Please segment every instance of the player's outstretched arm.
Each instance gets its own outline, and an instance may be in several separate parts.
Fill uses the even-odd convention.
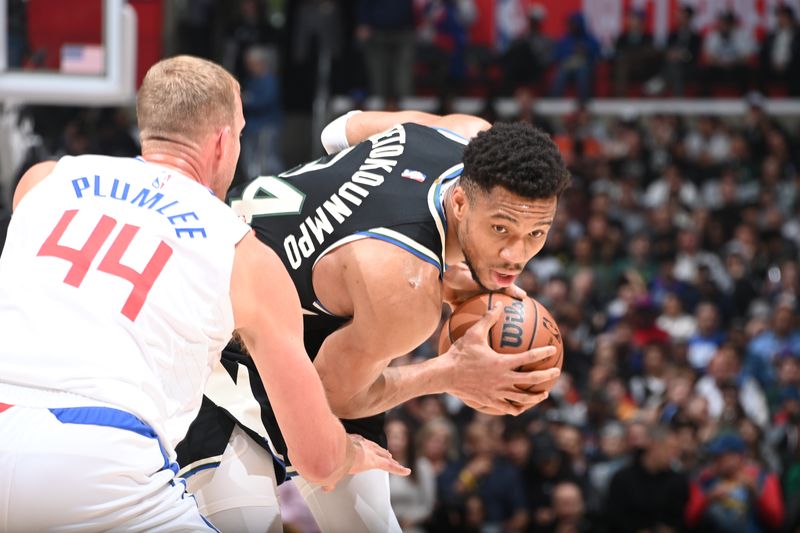
[[[406,476],[410,471],[392,459],[390,454],[373,443],[345,433],[343,426],[330,410],[321,382],[303,346],[302,315],[298,297],[290,278],[279,258],[250,232],[237,246],[234,260],[231,293],[236,329],[252,357],[271,400],[277,420],[285,437],[292,461],[300,473],[309,481],[332,487],[345,475],[375,468]]]
[[[522,373],[513,370],[521,365],[543,360],[553,354],[550,348],[542,348],[511,356],[496,353],[488,346],[487,331],[499,318],[499,309],[488,315],[443,355],[420,363],[394,367],[387,366],[392,360],[408,353],[429,337],[439,323],[442,302],[438,271],[432,266],[399,249],[395,254],[390,244],[365,241],[362,246],[349,248],[352,254],[342,282],[353,303],[353,320],[329,336],[323,344],[314,362],[319,372],[334,413],[343,418],[359,418],[383,412],[414,397],[448,392],[487,410],[492,409],[505,414],[518,414],[544,400],[546,394],[523,392],[514,385],[533,385],[546,382],[558,376],[558,369]]]
[[[417,111],[401,111],[393,112],[371,111],[349,113],[334,120],[325,127],[321,135],[321,141],[328,154],[334,153],[365,140],[371,136],[384,131],[398,124],[410,122],[427,126],[447,129],[456,133],[467,139],[471,139],[481,131],[488,129],[491,125],[486,121],[476,116],[461,114],[438,115]]]

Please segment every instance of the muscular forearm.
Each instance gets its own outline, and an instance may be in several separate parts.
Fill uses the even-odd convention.
[[[334,413],[343,418],[353,419],[369,416],[384,412],[413,398],[425,395],[448,392],[448,374],[447,361],[443,358],[436,357],[420,363],[385,368],[377,380],[367,389],[348,400],[339,402],[329,396]]]

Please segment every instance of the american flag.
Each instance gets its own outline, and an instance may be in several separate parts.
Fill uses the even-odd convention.
[[[103,75],[105,68],[104,55],[104,47],[100,45],[64,44],[61,48],[61,53],[60,72],[70,74],[80,74]]]

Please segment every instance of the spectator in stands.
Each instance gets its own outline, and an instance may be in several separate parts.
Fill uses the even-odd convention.
[[[781,467],[780,459],[772,444],[766,437],[766,433],[770,428],[761,428],[755,422],[748,418],[742,418],[737,425],[736,430],[745,442],[746,450],[745,454],[747,458],[773,472],[781,472]]]
[[[415,27],[413,0],[360,0],[358,7],[358,17],[356,31],[356,37],[363,48],[367,66],[371,91],[373,95],[382,98],[386,109],[395,109],[400,99],[410,96],[413,90],[413,74],[415,54]]]
[[[630,459],[628,453],[625,428],[619,421],[613,421],[605,424],[600,431],[599,452],[591,460],[588,472],[588,477],[591,497],[588,499],[591,503],[590,507],[593,512],[600,512],[607,498],[608,488],[614,475],[623,467],[628,464]]]
[[[501,530],[520,530],[525,528],[528,522],[528,514],[525,506],[523,486],[519,471],[497,453],[497,443],[493,442],[488,425],[475,420],[466,427],[464,440],[465,459],[448,465],[439,477],[438,482],[440,499],[446,508],[456,509],[463,507],[469,496],[478,495],[483,503],[486,525]]]
[[[793,9],[788,4],[781,4],[776,9],[777,26],[762,40],[760,51],[760,57],[761,91],[768,92],[770,83],[777,83],[792,96],[800,96],[800,33]]]
[[[747,29],[737,26],[738,22],[736,15],[731,11],[726,11],[719,16],[716,27],[705,36],[703,44],[703,59],[704,67],[701,71],[703,84],[702,89],[702,94],[708,97],[711,93],[711,88],[719,82],[735,86],[741,95],[747,92],[752,70],[752,62],[756,51],[756,44],[753,37]]]
[[[772,391],[768,391],[770,402],[774,412],[778,412],[782,407],[781,402],[786,400],[785,393],[800,389],[800,355],[788,351],[784,351],[775,358],[776,376],[776,386]]]
[[[579,13],[575,13],[569,16],[567,33],[556,43],[554,51],[554,59],[556,66],[556,72],[550,92],[552,96],[563,97],[568,82],[574,80],[577,87],[577,94],[580,101],[588,101],[592,95],[592,88],[596,64],[600,57],[600,47],[599,43],[587,28],[583,15]]]
[[[689,364],[697,371],[704,372],[707,366],[716,353],[718,349],[726,339],[726,335],[721,326],[720,321],[719,310],[716,304],[705,300],[697,306],[695,313],[697,324],[697,333],[688,339],[687,357]]]
[[[528,86],[520,86],[514,92],[514,98],[519,110],[517,115],[514,120],[528,123],[535,127],[544,131],[552,136],[554,133],[554,128],[551,122],[544,116],[536,112],[534,93]]]
[[[421,59],[428,67],[432,81],[434,93],[440,96],[440,106],[442,112],[446,113],[452,104],[452,99],[461,91],[467,73],[466,50],[468,30],[473,22],[476,13],[472,0],[420,0],[418,31],[419,52]]]
[[[688,481],[685,475],[673,469],[673,463],[678,458],[679,445],[677,434],[662,426],[648,427],[643,449],[635,455],[631,464],[619,470],[612,479],[606,504],[606,517],[610,531],[622,533],[636,533],[644,530],[657,531],[679,531],[683,526],[682,511],[688,496]]]
[[[533,446],[532,437],[523,423],[509,423],[506,427],[503,434],[504,455],[509,462],[522,474],[524,481],[530,479],[534,467]]]
[[[662,310],[662,314],[657,318],[656,323],[661,329],[667,332],[673,342],[686,342],[695,335],[697,328],[697,321],[694,316],[684,311],[682,301],[676,292],[667,292],[664,296]]]
[[[246,124],[243,132],[241,164],[248,177],[277,174],[283,170],[280,141],[280,134],[282,119],[280,86],[275,70],[276,58],[267,47],[253,46],[246,51],[245,58],[246,77],[242,85],[242,101]]]
[[[96,143],[96,153],[117,157],[136,157],[140,152],[140,143],[133,137],[128,110],[124,108],[105,108],[99,114],[96,131],[97,138]]]
[[[530,523],[532,528],[537,528],[548,524],[552,522],[554,515],[552,496],[555,488],[559,483],[567,481],[578,482],[577,478],[571,472],[551,433],[546,430],[534,435],[533,442],[533,452],[534,470],[526,475],[525,481],[527,489],[527,507],[530,513]]]
[[[30,45],[28,41],[28,31],[27,0],[10,0],[7,5],[7,64],[10,69],[18,69],[23,67],[25,59],[30,53]]]
[[[647,153],[647,149],[639,120],[638,112],[634,106],[625,109],[619,118],[613,124],[603,144],[603,153],[608,157],[617,176],[634,181],[638,187],[652,180]]]
[[[786,303],[782,303],[774,310],[770,327],[753,338],[748,344],[745,365],[745,372],[757,379],[761,386],[770,391],[776,384],[777,380],[775,372],[774,361],[783,353],[791,354],[796,357],[800,357],[800,330],[796,323],[797,319],[796,314],[792,306]]]
[[[238,80],[243,81],[248,77],[248,73],[246,56],[249,48],[253,46],[265,46],[275,44],[277,40],[274,35],[278,32],[268,24],[263,0],[238,0],[238,10],[234,19],[226,31],[223,64]]]
[[[457,449],[456,430],[452,422],[446,418],[436,418],[425,423],[418,431],[416,437],[416,448],[420,456],[426,459],[431,465],[434,473],[438,476],[443,472],[449,463],[457,459]]]
[[[653,76],[658,65],[658,54],[651,35],[646,30],[645,14],[642,10],[630,9],[625,19],[625,29],[616,39],[614,43],[613,65],[614,89],[615,96],[622,97],[628,96],[629,82],[640,82]]]
[[[527,30],[513,39],[502,53],[503,74],[505,85],[505,93],[512,93],[516,95],[518,91],[523,90],[531,92],[532,87],[541,82],[547,69],[551,63],[553,51],[553,41],[548,35],[544,33],[542,27],[547,15],[546,8],[542,5],[537,3],[529,6],[527,10]]]
[[[655,93],[660,92],[660,88],[665,85],[673,96],[681,97],[685,94],[687,81],[695,75],[698,65],[702,40],[699,34],[693,26],[694,9],[689,4],[683,4],[677,8],[677,20],[675,29],[670,32],[664,52],[663,80],[650,88],[650,92]]]
[[[652,256],[652,247],[648,236],[644,231],[640,231],[640,225],[638,222],[635,227],[627,230],[625,232],[629,238],[627,243],[626,250],[627,253],[623,254],[615,261],[614,270],[618,279],[622,276],[634,275],[644,283],[648,285],[656,274],[657,266]],[[633,210],[632,217],[636,217],[637,213]]]
[[[792,464],[800,460],[800,386],[787,386],[781,391],[780,401],[774,410],[775,414],[772,425],[767,434],[767,443],[776,451],[781,471],[787,474]]]
[[[385,424],[385,430],[387,438],[387,448],[395,459],[402,464],[411,468],[412,472],[408,477],[389,475],[389,481],[392,507],[395,512],[399,523],[405,533],[420,533],[424,532],[423,525],[429,518],[434,508],[436,493],[436,478],[431,464],[426,458],[417,456],[414,440],[411,435],[409,425],[400,417],[388,418]]]
[[[643,202],[647,208],[652,208],[665,205],[669,200],[676,199],[683,206],[689,208],[693,208],[698,206],[700,198],[698,189],[693,183],[685,178],[681,169],[677,164],[673,163],[666,166],[662,175],[648,186],[644,195]]]
[[[730,134],[730,154],[726,163],[735,170],[737,181],[745,187],[750,188],[757,187],[757,173],[758,171],[755,159],[752,156],[747,137],[741,131],[735,130]]]
[[[701,248],[700,235],[693,229],[684,229],[678,233],[677,243],[678,247],[675,265],[674,274],[677,279],[690,283],[696,283],[698,279],[698,274],[701,268],[705,267],[709,270],[711,278],[718,288],[727,291],[731,286],[731,281],[718,255],[714,252]]]
[[[667,380],[671,370],[667,357],[667,345],[662,343],[650,343],[644,349],[642,359],[642,370],[631,377],[629,381],[629,388],[632,398],[640,409],[646,413],[655,413],[664,400],[667,388]]]
[[[745,415],[762,428],[766,427],[769,421],[769,411],[767,401],[763,391],[756,380],[750,376],[742,374],[740,357],[732,343],[726,343],[719,347],[708,365],[706,374],[697,381],[695,388],[696,392],[705,398],[708,403],[709,414],[713,419],[734,427],[738,424],[738,418]]]
[[[690,497],[685,510],[687,524],[701,531],[730,532],[757,532],[780,529],[784,516],[784,508],[780,484],[778,477],[745,458],[745,443],[737,433],[723,433],[715,438],[709,445],[710,462],[691,484]]]
[[[730,295],[730,300],[733,308],[742,313],[750,309],[752,303],[758,295],[757,289],[753,280],[754,276],[752,271],[750,262],[745,260],[742,254],[736,251],[732,251],[726,254],[725,262],[726,270],[732,281],[732,289]]]
[[[68,155],[76,156],[85,154],[94,151],[93,147],[95,143],[95,139],[92,135],[91,126],[91,122],[85,114],[77,117],[69,121],[64,128],[56,152],[57,157]]]
[[[497,54],[501,55],[505,54],[513,43],[518,40],[526,33],[527,29],[526,5],[524,0],[498,0],[491,4],[494,4],[492,14],[494,18],[494,48]]]
[[[730,137],[724,124],[716,117],[706,115],[698,118],[695,128],[691,129],[684,139],[685,154],[694,171],[694,178],[700,180],[707,179],[708,175],[715,175],[722,164],[730,158]]]
[[[575,423],[565,423],[560,425],[555,431],[557,446],[570,470],[571,474],[584,485],[588,474],[588,461],[582,431]],[[570,419],[565,417],[565,421]]]
[[[572,482],[563,482],[556,485],[553,491],[553,518],[551,522],[534,530],[546,533],[580,533],[594,531],[596,526],[587,519],[583,493],[578,485]]]
[[[793,462],[786,467],[783,477],[783,488],[786,505],[786,510],[785,531],[797,531],[800,527],[800,452],[795,457]]]

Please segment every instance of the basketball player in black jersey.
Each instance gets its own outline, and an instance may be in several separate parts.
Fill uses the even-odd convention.
[[[522,393],[514,384],[538,384],[556,378],[558,369],[516,374],[515,367],[550,356],[552,348],[540,348],[515,356],[500,356],[486,346],[486,332],[498,317],[497,309],[486,316],[466,337],[443,355],[418,364],[390,368],[389,363],[422,344],[438,326],[443,301],[452,302],[480,289],[509,290],[526,263],[542,248],[556,211],[558,197],[570,178],[558,151],[546,134],[522,125],[499,124],[493,127],[479,118],[462,115],[437,116],[413,112],[387,113],[365,112],[345,115],[327,127],[322,141],[331,155],[275,176],[258,177],[228,194],[228,202],[254,229],[259,239],[278,253],[295,283],[305,314],[305,343],[324,384],[332,408],[349,431],[383,444],[383,412],[413,397],[446,392],[461,398],[467,405],[491,414],[518,414],[545,399],[546,393]],[[191,491],[196,494],[202,510],[224,531],[260,527],[259,512],[277,513],[269,455],[247,444],[255,441],[271,451],[279,471],[290,457],[249,356],[231,348],[223,354],[224,369],[210,382],[203,411],[177,452]],[[328,494],[299,478],[295,479],[323,532],[400,531],[389,502],[388,475],[372,470],[353,477]]]

